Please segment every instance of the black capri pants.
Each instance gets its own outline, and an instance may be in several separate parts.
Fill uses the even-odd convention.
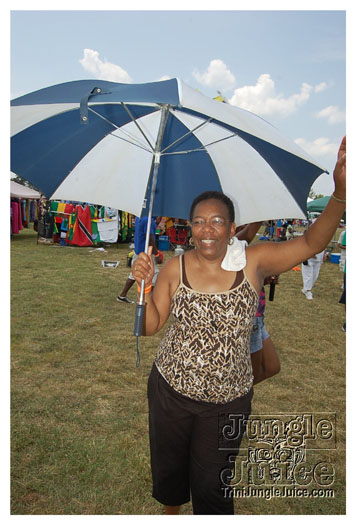
[[[234,507],[228,480],[233,477],[234,461],[237,455],[251,409],[252,389],[244,396],[225,404],[216,404],[193,400],[180,394],[170,387],[154,364],[148,381],[149,429],[153,490],[152,496],[162,504],[170,506],[181,505],[189,501],[192,496],[193,514],[234,514]],[[231,473],[230,478],[226,473]]]

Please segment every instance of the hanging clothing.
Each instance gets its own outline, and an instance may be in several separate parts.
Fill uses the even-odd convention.
[[[68,214],[72,214],[74,209],[74,205],[71,203],[65,203],[64,213]]]
[[[30,222],[34,222],[36,220],[35,218],[35,214],[36,202],[35,200],[31,200],[29,206],[30,212],[29,210]]]
[[[86,206],[83,210],[82,206],[77,206],[75,210],[76,216],[76,220],[73,229],[73,235],[71,240],[71,244],[79,246],[91,246],[93,245],[91,225],[91,216],[90,207]]]
[[[125,241],[128,233],[128,213],[123,211],[122,214],[121,224],[122,228],[121,234],[122,238],[122,241]]]
[[[117,220],[111,220],[99,219],[96,223],[100,238],[100,242],[116,243],[118,238],[118,224]]]
[[[20,230],[19,227],[19,203],[15,201],[11,201],[11,211],[12,209],[11,218],[12,234],[18,234]]]
[[[119,225],[119,210],[109,207],[102,206],[99,212],[96,216],[92,221],[93,233],[95,228],[98,231],[97,242],[116,243],[118,239]]]
[[[51,239],[53,235],[54,229],[54,219],[52,214],[46,209],[43,213],[38,222],[38,236],[41,237],[48,239]]]
[[[25,200],[25,206],[26,218],[27,226],[25,227],[29,227],[30,219],[30,200],[28,199]]]
[[[93,243],[96,244],[100,241],[100,237],[97,224],[97,220],[98,212],[95,206],[90,204],[89,209],[90,207],[91,219],[92,239]]]
[[[28,223],[26,213],[26,201],[24,200],[21,201],[21,206],[22,222],[22,226],[23,228],[27,228],[28,227]]]

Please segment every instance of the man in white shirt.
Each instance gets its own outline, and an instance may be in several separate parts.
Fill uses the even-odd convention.
[[[343,239],[346,232],[345,228],[340,234],[338,241],[338,247],[340,248],[340,252],[339,269],[343,272],[344,270],[346,258],[346,250],[345,246],[342,245]]]

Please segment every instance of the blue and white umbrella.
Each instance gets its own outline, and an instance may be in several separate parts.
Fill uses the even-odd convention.
[[[325,170],[293,142],[285,138],[271,125],[252,113],[206,97],[177,79],[144,84],[121,84],[97,80],[74,81],[46,88],[11,101],[11,171],[29,181],[49,198],[100,204],[127,211],[139,216],[148,213],[149,223],[152,215],[188,218],[191,202],[201,191],[212,190],[222,191],[232,199],[235,207],[237,225],[263,220],[283,218],[305,218],[307,197],[314,180]],[[144,312],[144,283],[142,283],[140,299],[136,309],[134,335],[141,335]],[[147,228],[145,251],[148,250],[149,232]]]
[[[258,221],[286,217],[303,219],[306,215],[306,202],[311,185],[320,174],[326,171],[292,141],[284,137],[271,125],[253,113],[206,97],[178,79],[142,84],[122,84],[97,80],[74,81],[49,87],[18,98],[11,102],[11,171],[29,181],[49,198],[95,203],[127,211],[139,216],[147,213],[152,185],[156,184],[152,213],[158,215],[188,218],[190,205],[195,196],[206,190],[219,190],[227,194],[235,204],[237,225]]]

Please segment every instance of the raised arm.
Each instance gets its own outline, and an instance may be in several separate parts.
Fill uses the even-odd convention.
[[[239,240],[245,240],[249,244],[253,241],[262,223],[263,222],[256,222],[248,224],[237,233],[236,236]]]
[[[255,266],[257,271],[261,278],[273,274],[278,274],[287,271],[299,263],[311,257],[320,252],[327,246],[338,226],[344,212],[346,205],[346,137],[344,137],[339,148],[337,161],[333,172],[335,188],[333,193],[324,211],[303,236],[294,239],[287,242],[279,243],[266,243],[263,245],[257,245],[249,247],[250,259]]]

